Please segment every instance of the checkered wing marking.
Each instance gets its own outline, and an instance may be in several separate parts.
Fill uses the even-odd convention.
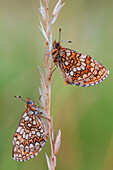
[[[41,118],[36,116],[34,112],[31,110],[27,110],[23,115],[18,126],[13,138],[13,159],[19,161],[25,161],[30,159],[37,155],[45,143],[47,138],[47,133],[43,122]]]
[[[90,56],[83,54],[77,52],[69,49],[63,48],[61,48],[60,51],[60,55],[61,61],[59,62],[59,66],[65,82],[67,84],[76,84],[76,85],[85,87],[86,86],[92,86],[102,82],[107,76],[108,76],[109,72],[102,64],[98,62]]]

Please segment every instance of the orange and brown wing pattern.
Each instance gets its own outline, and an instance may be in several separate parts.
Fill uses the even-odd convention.
[[[35,111],[29,108],[27,108],[27,111],[25,111],[18,126],[13,138],[13,159],[17,161],[25,161],[30,159],[37,155],[42,148],[45,143],[47,139],[47,133],[43,122],[41,118],[37,115],[37,111],[35,109]]]
[[[59,62],[59,66],[61,70],[62,74],[66,84],[75,84],[79,86],[92,86],[102,82],[107,76],[108,76],[109,72],[104,66],[91,57],[87,55],[79,53],[78,53],[75,51],[68,49],[61,48],[60,53],[61,61]]]
[[[64,48],[59,44],[61,43],[57,43],[54,40],[52,52],[53,60],[54,62],[59,64],[60,69],[66,85],[71,84],[73,84],[84,87],[87,86],[92,86],[102,82],[108,75],[109,73],[105,66],[95,60],[95,59],[88,55],[82,54],[70,49]]]

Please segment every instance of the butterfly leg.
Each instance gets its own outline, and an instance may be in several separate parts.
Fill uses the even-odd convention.
[[[52,77],[53,72],[57,69],[58,65],[57,64],[55,65],[56,67],[52,70],[51,75]]]
[[[51,74],[50,74],[51,76],[50,77],[52,76],[53,73],[57,68],[59,66],[57,65],[59,61],[61,60],[59,59],[54,63],[54,65],[50,68],[52,71],[51,71]],[[56,66],[56,67],[55,66]],[[55,68],[54,67],[55,67]],[[53,68],[54,68],[54,69]],[[52,70],[53,69],[53,70]]]
[[[60,60],[61,59],[57,59],[57,61],[55,61],[54,65],[49,69],[53,69],[57,64]],[[57,67],[58,67],[58,66],[57,65]]]
[[[44,107],[40,100],[41,98],[41,96],[44,98],[45,101],[45,99],[44,96],[42,95],[41,94],[38,100],[37,98],[37,101],[34,103],[39,103],[44,110],[46,110],[48,109]]]
[[[44,116],[40,116],[40,117],[45,119],[49,121],[50,121],[52,120]]]
[[[50,121],[52,120],[47,117],[43,116],[42,117],[42,112],[41,112],[36,116],[39,117],[43,118],[49,121]]]
[[[54,71],[56,70],[57,67],[58,67],[57,63],[59,62],[59,60],[55,62],[53,66],[49,68],[48,79],[51,79],[51,77]],[[53,68],[56,66],[57,66],[54,70]],[[52,69],[53,69],[53,70]]]

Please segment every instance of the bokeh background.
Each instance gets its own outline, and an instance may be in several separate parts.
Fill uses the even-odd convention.
[[[57,132],[60,128],[62,132],[62,138],[61,147],[57,157],[57,170],[113,170],[113,73],[113,1],[111,0],[65,0],[66,4],[61,11],[57,20],[53,27],[53,39],[58,39],[58,29],[62,27],[62,40],[72,40],[73,44],[63,43],[63,46],[73,49],[77,51],[91,55],[98,61],[105,65],[110,70],[110,74],[104,82],[96,86],[85,88],[74,86],[66,86],[58,68],[54,73],[52,79],[52,95],[51,112],[54,118],[54,127]],[[39,24],[39,0],[9,0],[11,1],[5,0],[0,2],[0,77],[1,75],[0,82],[0,169],[3,170],[30,170],[32,169],[43,170],[47,169],[45,154],[46,151],[49,156],[50,154],[49,140],[38,156],[24,163],[14,161],[12,158],[12,138],[25,108],[25,104],[19,100],[15,99],[13,95],[21,95],[23,98],[28,97],[35,100],[39,97],[38,88],[40,85],[40,81],[39,72],[37,67],[38,63],[43,69],[45,46],[45,40],[38,28]],[[52,10],[57,1],[50,0],[50,8]]]

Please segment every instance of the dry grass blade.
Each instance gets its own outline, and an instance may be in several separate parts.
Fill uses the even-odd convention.
[[[56,156],[59,150],[61,142],[61,131],[60,129],[57,135],[56,140],[54,146],[54,155]]]
[[[60,5],[61,4],[61,0],[59,0],[56,5],[53,11],[52,15],[55,15],[57,9]]]
[[[48,128],[49,140],[50,138],[51,153],[50,160],[49,158],[45,152],[48,168],[50,170],[55,170],[56,164],[56,156],[58,152],[60,147],[61,135],[61,131],[59,130],[55,143],[54,141],[54,137],[53,122],[53,117],[52,120],[50,115],[51,99],[51,82],[52,64],[53,64],[52,60],[52,56],[50,53],[52,49],[52,24],[54,24],[62,7],[64,6],[64,2],[63,4],[61,4],[61,0],[59,0],[54,8],[54,9],[51,16],[49,14],[49,5],[48,7],[49,0],[45,0],[45,7],[43,6],[41,0],[40,2],[40,6],[39,10],[41,14],[42,18],[44,22],[44,26],[43,27],[41,20],[40,23],[40,27],[39,27],[42,33],[46,40],[46,53],[44,61],[44,66],[45,70],[44,74],[40,67],[39,68],[41,79],[41,88],[39,88],[39,92],[41,96],[41,105],[42,105],[44,110],[44,114],[47,115],[47,116],[50,121],[45,122]],[[45,108],[47,109],[44,109]]]
[[[47,87],[48,89],[47,80],[42,70],[38,64],[39,72],[40,70],[40,75],[42,79],[43,83],[46,89]]]
[[[42,78],[41,81],[41,89],[43,89],[43,91],[42,92],[45,99],[46,101],[48,96],[48,91],[46,85],[45,87],[45,82],[44,84]]]
[[[49,158],[47,154],[45,153],[46,158],[48,167],[49,170],[52,170],[52,164],[50,159],[49,161]]]
[[[45,7],[43,7],[41,0],[40,1],[40,6],[39,10],[42,16],[44,22],[46,25],[46,12]]]
[[[51,51],[52,47],[52,32],[51,30],[50,38],[49,47],[49,51]],[[48,55],[50,56],[50,63],[51,61],[50,65],[52,65],[52,54]]]
[[[48,38],[45,31],[41,21],[40,20],[40,24],[39,28],[41,31],[47,42],[49,42]],[[40,26],[41,26],[41,27],[40,28]]]
[[[56,20],[61,9],[64,5],[66,3],[64,3],[58,7],[55,12],[54,14],[53,12],[53,16],[52,23],[53,25]]]

